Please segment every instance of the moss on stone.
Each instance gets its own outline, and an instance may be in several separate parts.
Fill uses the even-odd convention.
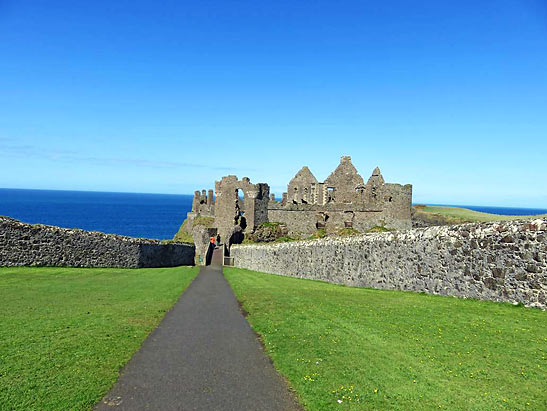
[[[203,226],[207,228],[209,228],[213,227],[215,222],[215,218],[213,217],[200,216],[195,218],[193,222],[193,226]]]
[[[264,227],[270,227],[274,228],[279,226],[282,223],[276,222],[264,222],[260,224],[260,225]]]
[[[186,229],[188,224],[188,220],[186,218],[181,225],[178,231],[173,238],[173,242],[174,241],[189,243],[193,244],[194,242],[192,235],[188,233]]]
[[[275,242],[279,243],[282,242],[287,242],[294,241],[298,240],[289,236],[285,236],[278,238]]]
[[[378,225],[371,228],[366,231],[368,233],[372,233],[387,232],[392,231],[394,230],[384,227],[386,226],[380,225]]]
[[[273,241],[268,242],[260,241],[254,241],[251,236],[249,236],[245,235],[245,237],[242,243],[242,244],[255,245],[266,245],[271,244],[288,242],[302,240],[299,238],[294,238],[287,235],[286,236],[282,236],[278,238]]]
[[[361,233],[357,230],[351,227],[347,227],[338,231],[338,235],[344,237],[348,236],[352,236],[360,234]]]
[[[316,239],[323,238],[327,236],[326,230],[322,228],[321,229],[317,229],[317,231],[309,237],[307,238],[310,239]]]

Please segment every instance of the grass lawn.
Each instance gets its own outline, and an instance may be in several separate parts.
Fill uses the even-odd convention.
[[[545,214],[534,216],[525,216],[503,215],[485,213],[463,208],[438,206],[415,206],[414,208],[415,216],[419,218],[437,217],[442,219],[449,223],[479,222],[484,221],[499,221],[547,217],[547,215]]]
[[[365,409],[470,409],[481,410],[504,409],[547,409],[547,313],[536,309],[528,309],[505,304],[404,292],[345,287],[321,282],[266,274],[234,268],[225,268],[224,273],[248,314],[248,320],[262,338],[267,351],[277,368],[288,379],[306,409],[315,410],[356,408]]]
[[[111,388],[121,368],[139,348],[147,336],[157,325],[198,272],[198,268],[183,267],[155,269],[102,269],[6,267],[0,269],[0,409],[33,409],[64,410],[89,409]]]

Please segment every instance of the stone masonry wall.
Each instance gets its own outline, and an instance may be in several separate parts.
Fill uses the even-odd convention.
[[[327,214],[326,228],[328,232],[335,232],[345,227],[345,221],[352,221],[352,227],[361,232],[365,232],[369,229],[375,226],[385,226],[391,229],[404,230],[411,228],[410,210],[408,219],[403,219],[396,217],[389,213],[389,209],[382,210],[362,211],[356,208],[355,211],[343,211],[343,207],[338,210],[333,207],[319,207],[312,205],[297,205],[289,204],[288,206],[274,208],[278,205],[272,204],[268,210],[268,220],[271,222],[277,222],[287,224],[289,235],[294,236],[314,234],[317,229],[316,224],[321,211],[317,210],[324,210],[322,215]]]
[[[460,297],[519,303],[547,309],[547,219],[486,223],[477,223],[419,229],[397,232],[370,234],[354,237],[263,245],[242,245],[231,248],[235,266],[258,271],[356,286],[398,290],[407,290]]]
[[[152,267],[167,267],[183,265],[193,265],[194,259],[194,246],[182,243],[175,243],[165,244],[155,240],[148,240],[81,230],[77,229],[68,229],[51,226],[26,224],[7,217],[0,217],[0,266],[62,266],[85,267],[114,267],[129,268]]]

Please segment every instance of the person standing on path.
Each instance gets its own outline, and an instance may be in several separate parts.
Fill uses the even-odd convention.
[[[207,252],[206,253],[206,265],[210,265],[211,263],[213,252],[215,248],[215,239],[214,237],[210,237],[210,240]]]

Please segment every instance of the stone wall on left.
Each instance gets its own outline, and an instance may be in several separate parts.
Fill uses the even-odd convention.
[[[80,267],[114,267],[121,268],[170,267],[182,265],[194,265],[195,246],[185,243],[164,243],[158,240],[138,239],[124,236],[44,225],[31,225],[6,217],[0,217],[0,266],[57,266]]]

